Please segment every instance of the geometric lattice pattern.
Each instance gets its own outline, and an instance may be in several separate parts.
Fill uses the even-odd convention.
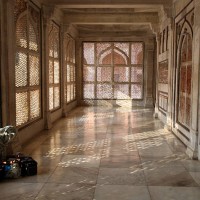
[[[65,86],[64,90],[65,96],[65,103],[68,103],[75,100],[76,98],[76,79],[75,60],[75,40],[67,34],[66,34],[64,38],[64,55],[65,61],[64,76],[64,80]],[[85,79],[89,81],[91,80],[89,79],[94,77],[91,75],[87,76],[85,76]],[[90,70],[86,68],[85,71]]]
[[[113,90],[112,85],[107,83],[102,83],[104,84],[97,84],[97,98],[100,99],[112,99],[113,97]]]
[[[100,82],[111,82],[112,80],[112,67],[97,67],[97,81]],[[95,70],[94,66],[93,69],[94,73],[92,75],[93,78],[90,79],[93,81],[95,81],[95,75],[94,77]],[[91,75],[91,71],[87,71],[90,72],[84,75]]]
[[[59,108],[60,106],[60,55],[59,51],[60,45],[60,28],[53,22],[52,21],[49,33],[49,110],[52,111]]]
[[[29,118],[28,114],[29,110],[28,101],[28,93],[26,92],[18,92],[20,93],[16,93],[16,121],[18,126],[23,125],[21,124],[27,123]]]
[[[40,70],[39,57],[34,55],[30,55],[29,57],[29,61],[30,73],[29,72],[30,85],[33,86],[39,85],[40,81]]]
[[[34,90],[30,92],[30,115],[31,119],[33,119],[39,116],[40,112],[39,114],[40,108],[40,91],[38,90]]]
[[[15,70],[15,76],[16,98],[16,124],[18,127],[29,123],[37,119],[41,116],[41,100],[40,96],[41,90],[41,79],[40,52],[40,12],[39,8],[34,5],[29,1],[21,0],[15,0],[15,8],[14,15],[15,13],[16,33],[16,47]]]
[[[28,66],[27,59],[27,54],[22,52],[17,52],[16,55],[15,73],[15,85],[16,87],[20,87],[27,86],[27,78],[28,68],[27,64]]]
[[[129,84],[116,84],[114,87],[114,98],[117,99],[127,99],[129,96]]]
[[[131,64],[143,64],[143,44],[141,43],[132,43],[131,46]]]
[[[84,93],[83,91],[84,95],[84,99],[94,99],[95,97],[94,92],[95,94],[94,89],[94,84],[85,84],[84,87]]]
[[[52,110],[54,107],[54,94],[53,89],[55,88],[51,87],[49,89],[49,110]]]
[[[83,99],[142,99],[143,97],[143,42],[84,42],[83,45]]]
[[[141,99],[142,97],[142,87],[144,87],[140,84],[132,84],[131,87],[131,98],[134,99]]]

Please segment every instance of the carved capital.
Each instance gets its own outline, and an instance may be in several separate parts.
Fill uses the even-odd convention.
[[[64,32],[68,32],[68,31],[70,28],[71,24],[64,24],[63,28]]]
[[[172,9],[173,11],[172,6],[164,6],[163,10],[164,9],[165,16],[168,18],[171,18],[173,15]]]
[[[43,5],[42,8],[42,12],[43,16],[42,14],[44,21],[45,26],[47,24],[48,24],[54,13],[55,8],[53,7],[55,6],[49,6]]]
[[[173,18],[171,17],[167,19],[169,20],[168,21],[169,29],[174,30],[174,25],[175,27],[174,23],[175,25]]]
[[[158,32],[159,34],[159,24],[158,23],[154,24],[156,23],[151,23],[150,26],[152,31],[156,36],[157,34]]]
[[[172,18],[173,17],[172,6],[162,6],[159,13],[160,22],[163,22],[161,21],[165,20],[169,18]]]
[[[64,27],[64,32],[68,33],[74,37],[74,38],[78,36],[79,33],[77,28],[76,25],[72,24],[65,24]]]

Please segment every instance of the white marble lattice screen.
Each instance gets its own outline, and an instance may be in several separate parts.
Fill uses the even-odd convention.
[[[83,99],[143,99],[143,42],[85,42],[83,44]]]
[[[68,103],[75,100],[76,98],[76,83],[75,85],[76,79],[75,60],[75,41],[72,37],[67,34],[65,34],[64,39],[64,59],[65,63],[64,70],[64,91],[65,103]]]
[[[16,98],[16,125],[19,127],[27,124],[41,117],[41,69],[40,58],[41,60],[40,51],[40,9],[34,5],[30,1],[20,0],[15,0],[15,9],[14,16],[15,14],[16,34],[16,47],[15,70],[15,76]]]
[[[49,33],[49,110],[52,111],[59,108],[60,106],[60,27],[56,24],[53,22],[52,21],[51,26]]]

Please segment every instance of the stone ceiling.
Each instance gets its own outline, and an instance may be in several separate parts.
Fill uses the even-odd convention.
[[[166,8],[168,8],[171,6],[172,0],[39,0],[44,4],[50,6],[55,6],[63,11],[64,15],[64,23],[67,25],[71,24],[75,26],[78,30],[81,36],[85,37],[88,36],[106,36],[104,35],[113,36],[140,36],[138,35],[147,36],[152,36],[154,31],[154,27],[158,27],[159,19],[159,13]]]

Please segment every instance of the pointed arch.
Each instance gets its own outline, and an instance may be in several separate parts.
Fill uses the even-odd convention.
[[[126,65],[128,64],[128,60],[129,58],[126,54],[125,52],[124,52],[120,49],[116,47],[113,48],[111,47],[108,48],[99,53],[98,62],[100,64],[105,64],[103,65],[107,64],[108,65],[112,63],[112,59],[115,59],[113,60],[114,64],[119,64]]]
[[[112,47],[108,47],[110,48],[107,48],[99,53],[97,60],[98,60],[98,64],[111,65],[112,61]]]
[[[190,24],[187,20],[185,20],[182,26],[181,32],[180,33],[180,37],[178,45],[177,58],[177,104],[176,113],[177,111],[176,119],[178,123],[185,127],[189,129],[190,128],[191,114],[191,92],[192,72],[192,50],[193,32],[192,28]]]
[[[17,127],[21,127],[26,125],[40,118],[42,109],[41,98],[41,75],[40,54],[39,41],[41,37],[40,34],[40,9],[34,5],[29,1],[19,0],[15,0],[15,30],[16,48],[15,71],[15,90],[16,100],[15,104],[16,108],[16,123]],[[35,22],[32,18],[33,12],[34,14]]]
[[[115,53],[114,60],[114,64],[123,64],[127,65],[128,63],[128,55],[127,57],[126,53],[119,49],[115,47],[114,50],[114,55]]]

